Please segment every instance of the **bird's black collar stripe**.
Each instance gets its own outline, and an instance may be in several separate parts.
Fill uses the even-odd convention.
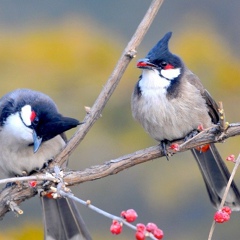
[[[20,118],[22,122],[26,127],[31,128],[31,125],[29,126],[26,125],[22,117],[20,112],[18,112]]]
[[[167,79],[165,80],[171,81],[171,79],[165,77],[160,73],[162,72],[159,72],[159,76],[162,78]]]

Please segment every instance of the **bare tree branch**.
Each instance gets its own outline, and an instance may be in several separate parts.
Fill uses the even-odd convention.
[[[132,58],[136,56],[136,48],[138,47],[150,26],[163,2],[163,0],[153,0],[150,6],[143,19],[139,25],[135,33],[125,49],[122,54],[116,66],[108,80],[105,86],[99,95],[92,108],[90,112],[86,115],[84,120],[84,124],[80,126],[78,130],[75,134],[70,140],[64,149],[59,153],[51,164],[50,163],[49,169],[54,167],[56,165],[61,166],[84,138],[90,129],[100,116],[102,111],[112,94],[116,88],[120,80]],[[23,201],[37,194],[37,188],[30,188],[28,182],[21,182],[18,184],[3,190],[0,194],[0,215],[1,217],[9,210],[10,206],[13,206],[12,202],[19,204]],[[38,187],[42,187],[43,181],[38,181]],[[40,178],[40,175],[44,178],[44,174],[41,175],[37,174]]]
[[[156,15],[164,0],[153,0],[148,10],[132,38],[123,52],[116,66],[103,89],[92,107],[90,113],[85,116],[84,123],[70,140],[66,146],[56,157],[54,161],[54,164],[61,166],[66,160],[78,145],[84,138],[92,126],[97,120],[100,117],[101,113],[112,94],[116,88],[129,63],[136,54],[136,48],[138,47],[150,26]]]
[[[115,174],[126,169],[145,162],[151,160],[164,156],[161,147],[157,145],[126,155],[119,157],[119,158],[108,161],[101,165],[92,166],[91,168],[86,169],[83,171],[72,171],[64,172],[64,182],[69,186],[79,184],[84,182],[96,180],[107,176]],[[207,129],[201,132],[197,135],[186,142],[183,140],[176,141],[175,143],[179,144],[179,152],[171,152],[174,153],[183,152],[195,147],[214,142],[221,142],[226,139],[235,136],[240,135],[240,123],[234,123],[229,125],[229,128],[222,132],[220,130],[220,126],[215,126],[212,128]],[[19,204],[23,201],[37,194],[37,188],[30,188],[28,183],[23,182],[10,188],[4,189],[0,194],[0,216],[2,217],[9,209],[8,205],[9,201],[13,201]],[[43,180],[45,175],[46,179],[50,179],[48,174],[47,177],[44,173],[40,173],[36,176],[38,180],[42,179],[38,183],[37,187],[42,188]],[[21,178],[18,179],[21,181]]]
[[[126,169],[134,166],[160,157],[164,157],[164,154],[160,146],[161,145],[157,145],[126,155],[120,157],[116,159],[108,161],[101,165],[94,166],[83,171],[73,171],[65,174],[64,181],[68,183],[69,186],[85,182],[94,180],[115,174]],[[240,134],[240,123],[234,123],[236,124],[231,124],[229,128],[223,133],[220,132],[220,127],[218,126],[204,130],[194,137],[187,141],[181,140],[173,142],[179,144],[179,151],[175,152],[170,149],[168,150],[173,154],[183,152],[195,147],[210,143],[221,142],[226,139]]]

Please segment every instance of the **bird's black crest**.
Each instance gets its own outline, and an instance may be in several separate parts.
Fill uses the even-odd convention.
[[[161,56],[163,56],[169,53],[168,43],[172,35],[172,32],[167,32],[169,33],[166,33],[164,37],[150,50],[146,57],[147,58],[151,60],[153,60],[159,58]]]

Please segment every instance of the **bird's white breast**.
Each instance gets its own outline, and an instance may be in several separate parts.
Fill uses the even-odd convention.
[[[36,153],[33,152],[33,146],[30,146],[25,142],[20,143],[10,139],[6,139],[6,135],[1,132],[0,137],[0,168],[2,173],[7,176],[12,177],[16,175],[22,176],[23,172],[28,173],[34,170],[42,168],[44,163],[54,158],[60,151],[64,147],[65,143],[61,136],[59,135],[47,141],[42,143],[42,144]],[[3,132],[5,131],[1,129]]]
[[[190,132],[195,129],[202,123],[205,127],[211,125],[211,121],[207,110],[205,101],[200,94],[199,90],[186,81],[181,93],[177,98],[169,98],[167,94],[167,87],[170,85],[171,81],[165,79],[160,76],[154,71],[148,70],[144,70],[139,85],[141,92],[141,96],[132,95],[132,107],[133,117],[140,122],[146,131],[155,139],[159,141],[166,139],[169,140],[179,139],[185,136]]]

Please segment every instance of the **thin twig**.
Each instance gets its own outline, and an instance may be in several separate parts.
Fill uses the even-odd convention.
[[[49,181],[56,182],[59,180],[57,179],[51,175],[49,174],[42,174],[40,175],[34,175],[23,177],[17,177],[2,179],[0,180],[0,184],[6,184],[11,182],[15,182],[32,181],[40,181],[44,180]]]
[[[91,204],[90,200],[84,201],[81,199],[74,196],[73,194],[64,192],[65,191],[60,190],[59,192],[61,196],[72,199],[72,200],[81,204],[98,213],[110,219],[119,221],[120,222],[132,229],[136,231],[137,230],[136,226],[133,225],[128,222],[122,218],[115,215],[109,213]],[[156,240],[156,238],[150,233],[146,236],[154,240]]]
[[[225,190],[224,193],[221,203],[219,207],[219,210],[222,209],[225,203],[228,193],[234,177],[239,166],[240,162],[240,154],[239,154],[234,167],[233,169],[227,185]],[[208,240],[211,240],[212,238],[213,233],[216,225],[216,223],[214,220],[213,222],[209,233]]]
[[[90,113],[87,114],[84,120],[84,124],[80,126],[78,130],[75,134],[70,140],[64,149],[58,154],[52,164],[57,164],[61,166],[67,159],[74,150],[83,139],[90,129],[100,116],[103,109],[117,86],[127,67],[130,62],[136,53],[136,48],[138,47],[150,26],[156,15],[164,0],[153,0],[150,6],[143,19],[139,25],[135,33],[125,49],[122,54],[116,66],[103,89],[92,107]]]
[[[226,129],[225,114],[223,106],[223,103],[221,102],[219,102],[219,106],[218,110],[219,114],[219,122],[221,131],[224,131]]]

